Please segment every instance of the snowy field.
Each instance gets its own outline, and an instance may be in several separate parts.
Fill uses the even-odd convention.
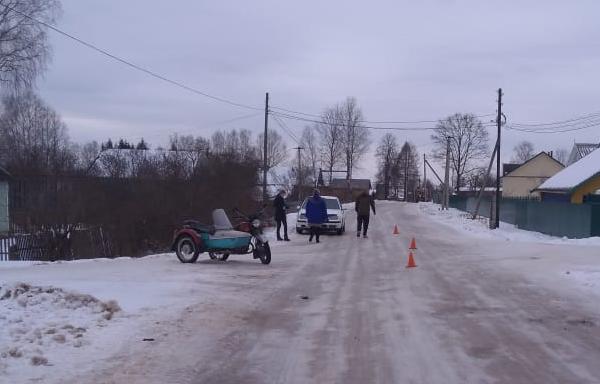
[[[569,240],[528,232],[503,223],[500,230],[488,231],[486,221],[474,221],[458,210],[440,211],[437,205],[378,202],[378,216],[373,216],[370,240],[353,237],[354,215],[351,209],[347,219],[348,235],[324,237],[322,244],[308,244],[307,237],[293,234],[295,214],[288,215],[291,243],[273,242],[273,263],[267,267],[247,256],[232,256],[228,262],[212,261],[202,255],[197,264],[181,264],[172,253],[138,258],[125,258],[46,263],[0,262],[0,383],[70,383],[93,382],[130,383],[199,382],[236,382],[250,372],[254,379],[246,382],[367,382],[371,373],[386,378],[402,378],[411,382],[493,382],[472,380],[495,373],[470,355],[469,345],[488,345],[455,332],[451,350],[444,352],[449,325],[453,325],[452,299],[468,312],[460,324],[473,322],[478,310],[471,302],[508,312],[480,312],[486,321],[498,321],[497,326],[480,328],[479,333],[498,332],[485,337],[491,340],[513,337],[501,331],[522,318],[538,321],[546,311],[553,311],[546,322],[559,321],[571,302],[584,309],[565,320],[568,324],[591,325],[576,331],[574,340],[585,340],[600,314],[600,239]],[[404,270],[407,244],[414,235],[419,248],[416,254],[418,269]],[[524,300],[523,292],[550,298],[549,304]],[[251,357],[273,360],[267,369],[256,369]],[[201,361],[211,369],[185,370]],[[378,327],[388,331],[401,330],[382,339]],[[400,237],[390,234],[395,223],[400,227]],[[359,336],[365,350],[352,347]],[[445,292],[446,284],[456,283],[457,287]],[[356,358],[368,366],[350,363]],[[423,320],[426,314],[435,315],[432,320]],[[556,337],[551,329],[544,337]],[[491,297],[501,290],[503,297]],[[390,347],[396,355],[384,353]],[[437,363],[433,365],[430,356],[436,356]],[[333,369],[337,363],[345,370]],[[476,355],[485,349],[475,348]]]

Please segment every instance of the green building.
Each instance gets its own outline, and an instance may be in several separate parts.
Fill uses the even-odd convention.
[[[9,228],[9,183],[10,175],[7,171],[0,167],[0,233],[8,232]]]

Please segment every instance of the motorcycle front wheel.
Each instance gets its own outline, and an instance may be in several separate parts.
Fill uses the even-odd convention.
[[[261,244],[256,244],[256,248],[253,252],[255,258],[259,258],[262,264],[266,264],[264,265],[270,264],[271,260],[271,254],[270,247],[268,243],[259,243]]]
[[[183,263],[193,263],[197,261],[200,252],[194,240],[191,236],[187,235],[183,235],[177,240],[176,247],[176,254],[179,260]]]

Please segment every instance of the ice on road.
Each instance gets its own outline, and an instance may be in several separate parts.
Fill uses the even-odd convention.
[[[600,296],[598,278],[600,247],[569,244],[527,243],[472,235],[459,226],[444,225],[414,204],[378,202],[378,215],[372,218],[368,239],[358,239],[352,234],[323,237],[320,244],[309,244],[306,236],[295,235],[290,243],[273,243],[273,262],[269,267],[240,256],[227,263],[204,261],[191,265],[179,264],[174,256],[163,256],[125,263],[137,263],[141,271],[130,281],[125,273],[118,275],[131,291],[155,280],[159,287],[171,280],[171,288],[154,307],[145,309],[121,303],[125,319],[129,310],[137,314],[121,325],[131,325],[130,334],[123,333],[112,345],[113,349],[92,360],[85,369],[43,376],[45,367],[35,367],[46,382],[101,383],[596,383],[600,382]],[[411,237],[417,239],[416,268],[405,269]],[[0,279],[26,277],[28,268],[0,270]],[[152,267],[147,282],[140,280],[146,263]],[[349,211],[346,229],[353,228],[354,214]],[[398,224],[400,235],[392,235],[393,225]],[[99,298],[120,300],[105,293]],[[124,296],[134,303],[135,292]],[[162,268],[169,277],[158,274]]]

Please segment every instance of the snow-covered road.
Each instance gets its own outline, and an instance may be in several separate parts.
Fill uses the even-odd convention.
[[[600,254],[600,247],[568,244],[546,244],[486,238],[440,223],[414,204],[380,202],[367,239],[357,239],[351,232],[343,236],[324,237],[321,244],[308,244],[306,236],[294,236],[291,243],[273,245],[273,263],[268,267],[241,256],[225,263],[204,261],[193,265],[180,265],[173,256],[97,263],[99,276],[105,276],[100,270],[121,262],[119,275],[110,279],[114,286],[129,290],[122,299],[100,292],[96,296],[103,300],[117,299],[124,313],[114,319],[115,324],[106,326],[107,332],[119,337],[90,340],[95,349],[82,349],[81,359],[38,368],[21,377],[12,370],[12,378],[43,378],[42,382],[107,383],[600,383]],[[40,283],[73,288],[74,273],[87,263],[69,263],[39,267],[48,270]],[[0,280],[23,281],[29,268],[0,270]],[[416,268],[405,269],[409,243],[412,236],[417,239]],[[160,299],[148,299],[148,309],[136,304],[147,294],[160,295]],[[67,268],[63,285],[53,277],[61,266]],[[91,291],[100,287],[99,280],[88,282]],[[392,236],[393,224],[399,224],[400,235]],[[156,287],[149,291],[144,286],[155,282]],[[353,223],[354,215],[349,212],[348,223]]]

